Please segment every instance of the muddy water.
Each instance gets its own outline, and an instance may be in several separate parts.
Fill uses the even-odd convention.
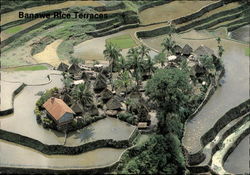
[[[246,25],[246,26],[241,27],[231,32],[230,31],[230,36],[233,40],[234,39],[241,41],[248,42],[249,44],[250,40],[250,25]]]
[[[235,149],[229,156],[225,162],[224,165],[224,169],[228,172],[236,174],[239,174],[250,173],[249,164],[248,165],[249,159],[249,153],[250,145],[249,147],[250,140],[249,142],[250,135],[249,135],[245,137]]]
[[[0,82],[1,84],[1,88],[0,105],[0,110],[3,111],[1,110],[6,110],[12,108],[12,95],[15,90],[20,86],[21,86],[21,83],[10,83],[2,81]]]
[[[118,160],[120,156],[125,149],[102,148],[91,151],[77,155],[68,156],[64,155],[55,155],[51,156],[43,154],[30,148],[15,144],[1,140],[0,141],[1,154],[0,159],[0,167],[14,167],[37,168],[42,168],[65,169],[76,169],[80,168],[85,169],[83,168],[98,167],[108,165],[113,163]]]
[[[21,93],[15,98],[14,103],[14,114],[9,115],[0,119],[1,125],[1,129],[24,135],[38,140],[44,143],[49,144],[62,144],[64,141],[64,134],[54,131],[45,129],[38,125],[33,111],[35,108],[35,102],[41,97],[37,95],[38,92],[55,87],[62,87],[63,85],[61,81],[62,75],[51,75],[52,82],[46,85],[30,86],[25,87]],[[66,145],[71,146],[75,146],[80,145],[87,142],[102,139],[106,139],[123,140],[128,139],[130,135],[133,131],[134,127],[128,124],[116,119],[110,118],[105,118],[107,119],[100,120],[85,128],[76,132],[70,134],[67,140]],[[20,72],[22,71],[11,73],[12,72],[7,73],[7,72],[2,73],[2,79],[12,81],[21,81],[30,84],[34,85],[40,83],[44,83],[48,82],[47,75],[50,73],[61,73],[57,71],[45,70],[47,71],[38,71],[28,72],[30,71]]]
[[[174,1],[160,6],[158,6],[151,8],[145,10],[140,13],[139,16],[142,23],[143,24],[148,24],[155,23],[159,22],[166,21],[178,18],[182,16],[186,16],[187,15],[195,12],[199,10],[203,7],[212,3],[214,3],[214,1],[196,1],[195,3],[192,1]]]
[[[66,145],[77,145],[85,143],[92,141],[103,139],[125,140],[129,138],[133,131],[134,131],[135,127],[128,124],[117,119],[116,119],[108,117],[107,118],[100,120],[99,121],[94,123],[89,126],[77,131],[77,133],[70,134],[67,139]]]
[[[60,40],[57,40],[46,46],[44,50],[42,52],[38,53],[35,55],[33,55],[33,58],[39,63],[47,63],[51,65],[56,67],[57,66],[59,65],[61,61],[58,56],[57,53],[57,49],[59,45],[60,45],[63,40],[59,39]]]
[[[222,86],[218,88],[214,94],[207,103],[202,109],[191,121],[187,123],[186,127],[186,131],[183,139],[183,143],[190,153],[193,153],[197,151],[201,148],[200,142],[200,138],[207,130],[211,128],[218,119],[225,113],[232,108],[243,102],[249,98],[249,58],[244,55],[244,51],[247,45],[228,40],[223,39],[222,44],[225,50],[223,57],[224,65],[225,63],[226,74],[223,78],[224,82]],[[176,41],[182,46],[187,43],[191,45],[195,50],[199,45],[203,44],[207,46],[216,51],[217,45],[215,39],[201,40],[192,40],[182,39],[182,37],[197,38],[201,39],[204,38],[208,38],[213,37],[207,33],[202,33],[193,31],[179,36],[175,36]],[[161,49],[160,44],[165,36],[158,37],[142,40],[150,46],[156,49]]]

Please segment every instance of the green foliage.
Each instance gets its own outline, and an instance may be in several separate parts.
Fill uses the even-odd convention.
[[[170,68],[168,69],[158,69],[151,79],[147,81],[146,88],[145,86],[146,94],[151,98],[149,99],[155,100],[160,108],[160,109],[164,109],[170,111],[177,112],[180,106],[185,106],[189,98],[191,88],[189,84],[188,78],[188,74],[185,72],[176,68]]]
[[[176,43],[172,38],[171,34],[169,34],[164,40],[161,44],[162,47],[163,45],[163,52],[166,51],[167,51],[168,54],[172,54],[173,48],[174,47]],[[172,27],[171,26],[170,31],[172,31]]]
[[[48,68],[44,65],[34,65],[32,66],[25,66],[14,68],[13,71],[30,71],[43,70],[47,70]]]
[[[205,55],[204,55],[200,57],[199,56],[199,60],[204,67],[208,70],[214,70],[215,68],[215,66],[213,62],[213,58],[209,56]]]
[[[136,44],[134,40],[132,39],[130,35],[123,35],[119,36],[111,38],[106,39],[106,43],[111,43],[120,49],[124,49],[129,48],[136,46]]]
[[[117,115],[118,119],[122,120],[123,121],[127,122],[133,125],[137,125],[138,121],[135,115],[132,114],[128,112],[124,112],[126,113],[120,113]]]
[[[118,77],[114,84],[115,84],[116,88],[125,88],[125,92],[127,95],[128,87],[130,87],[132,85],[133,81],[132,82],[132,77],[131,77],[129,72],[128,71],[124,71],[126,72],[121,73]]]
[[[154,59],[156,62],[161,64],[161,67],[164,67],[164,63],[166,62],[166,54],[163,52],[158,53],[157,55],[155,55]]]
[[[179,174],[183,174],[184,168],[184,162],[183,155],[180,155],[181,151],[181,146],[180,142],[176,136],[172,135],[165,137],[161,135],[152,135],[149,140],[148,140],[143,144],[129,151],[129,161],[120,173],[125,174]]]
[[[55,87],[49,90],[45,90],[47,91],[40,97],[36,103],[36,106],[40,108],[41,106],[42,108],[42,106],[49,98],[53,96],[54,93],[58,92],[58,88]]]
[[[76,102],[80,102],[83,106],[88,105],[93,103],[93,94],[90,90],[90,84],[88,82],[84,82],[84,83],[79,84],[74,87],[71,92],[71,94],[73,98]]]
[[[22,30],[23,28],[20,26],[17,26],[9,28],[3,32],[6,32],[4,33],[10,34],[14,34]]]
[[[77,64],[82,63],[83,64],[86,62],[84,60],[79,58],[72,57],[69,59],[69,63],[72,64]]]

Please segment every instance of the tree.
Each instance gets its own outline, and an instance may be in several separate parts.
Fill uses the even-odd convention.
[[[73,82],[73,80],[67,75],[66,74],[64,79],[62,79],[63,85],[64,83],[64,87],[67,93],[68,91],[69,93],[69,90]]]
[[[82,63],[83,64],[86,62],[84,60],[79,58],[71,57],[69,61],[70,64],[77,64]]]
[[[204,55],[200,57],[199,60],[204,67],[209,71],[216,69],[215,68],[215,66],[213,62],[213,58],[207,55]]]
[[[106,49],[103,51],[105,58],[109,61],[110,71],[110,81],[111,83],[112,79],[113,66],[117,64],[116,63],[118,59],[121,55],[121,50],[116,47],[116,46],[109,42],[105,44]],[[113,89],[113,83],[112,85],[112,91]]]
[[[174,45],[175,47],[176,42],[173,40],[171,35],[168,35],[161,44],[163,47],[163,52],[167,50],[167,54],[171,54],[173,50]]]
[[[219,45],[218,48],[218,54],[220,58],[221,58],[225,50],[224,50],[223,46]]]
[[[127,96],[128,88],[129,87],[132,85],[132,77],[131,77],[129,72],[127,71],[126,71],[122,73],[118,76],[118,78],[115,82],[115,86],[118,88],[125,88],[125,96]]]
[[[161,64],[161,68],[162,67],[166,66],[164,64],[166,60],[166,54],[163,52],[161,52],[157,54],[154,58],[156,62]]]
[[[150,75],[154,72],[155,68],[154,65],[155,63],[150,56],[148,56],[147,60],[144,61],[144,70],[148,72],[150,76],[152,76]]]
[[[155,101],[158,105],[158,110],[160,114],[159,121],[159,128],[161,133],[165,133],[166,122],[167,112],[171,112],[179,114],[180,113],[180,109],[183,108],[187,107],[187,103],[190,97],[191,87],[189,83],[188,75],[185,71],[175,68],[170,68],[168,69],[158,69],[151,79],[147,82],[145,89],[146,91],[145,90],[146,95],[148,95],[151,100]]]
[[[140,46],[138,51],[140,55],[142,60],[145,58],[143,57],[149,57],[149,55],[150,49],[144,45],[142,45]]]
[[[139,89],[139,85],[141,78],[141,76],[144,71],[144,63],[142,58],[139,53],[139,49],[137,48],[133,48],[129,49],[127,57],[128,57],[128,65],[129,69],[133,69],[133,71],[132,76],[135,77],[136,81],[137,89]]]
[[[127,68],[127,64],[126,59],[122,56],[120,56],[117,63],[117,68],[120,70],[122,70],[122,72],[126,72],[125,71]]]
[[[83,106],[86,105],[88,105],[93,103],[93,95],[91,91],[90,90],[90,84],[86,82],[84,83],[82,83],[77,85],[72,89],[71,94],[73,98],[76,102],[80,102]]]

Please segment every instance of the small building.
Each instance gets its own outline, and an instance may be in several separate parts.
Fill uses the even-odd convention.
[[[211,49],[203,45],[199,46],[194,52],[194,53],[197,57],[206,56],[204,55],[210,56],[210,57],[214,55],[214,51]]]
[[[68,71],[68,67],[70,67],[68,65],[62,62],[61,62],[58,67],[57,70],[64,72]]]
[[[74,103],[71,107],[71,109],[76,113],[74,114],[81,115],[83,112],[83,106],[82,105],[78,103]]]
[[[182,53],[182,49],[179,45],[175,45],[173,48],[173,50],[175,54],[176,55],[180,55]]]
[[[68,72],[72,74],[76,74],[80,72],[81,70],[81,68],[77,65],[79,64],[74,64],[76,63],[73,64],[69,67]]]
[[[191,47],[187,44],[183,47],[182,51],[183,55],[187,56],[187,57],[191,54],[193,50],[192,47]]]
[[[75,113],[74,112],[63,100],[53,97],[50,97],[43,105],[43,106],[46,110],[48,115],[49,116],[54,120],[58,127],[60,127],[67,124],[72,122]]]

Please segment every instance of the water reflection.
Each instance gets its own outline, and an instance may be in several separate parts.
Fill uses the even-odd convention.
[[[80,139],[81,143],[82,141],[86,142],[89,141],[92,136],[93,136],[94,132],[93,133],[94,129],[93,127],[86,127],[82,129],[77,131],[77,133],[75,137],[73,138],[78,139]]]

